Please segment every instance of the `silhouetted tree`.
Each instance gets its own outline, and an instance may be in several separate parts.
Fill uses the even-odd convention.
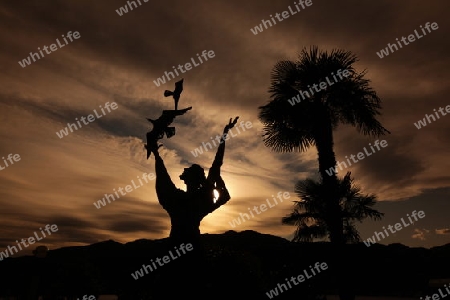
[[[282,218],[282,223],[284,224],[297,226],[293,240],[297,242],[311,242],[315,239],[319,239],[328,238],[330,230],[323,213],[325,204],[326,190],[322,180],[305,179],[298,181],[295,187],[295,192],[301,200],[295,202],[292,213]],[[351,172],[347,172],[344,178],[338,180],[338,194],[343,224],[343,230],[344,238],[347,243],[355,243],[361,241],[359,233],[354,225],[356,221],[362,222],[366,218],[370,218],[374,220],[380,220],[385,215],[371,207],[377,202],[375,194],[365,195],[361,193],[361,188],[354,183],[354,178],[351,177]]]
[[[343,225],[338,196],[338,180],[334,173],[330,176],[325,171],[336,166],[336,159],[333,147],[333,131],[341,124],[353,125],[362,134],[377,137],[389,133],[376,118],[381,108],[381,101],[374,90],[369,85],[370,81],[364,78],[366,72],[357,73],[352,65],[358,60],[356,56],[348,51],[334,49],[330,53],[321,51],[315,46],[308,51],[305,47],[301,52],[297,61],[280,61],[275,64],[271,74],[271,84],[269,90],[271,101],[267,104],[260,107],[259,118],[264,125],[264,144],[278,152],[305,151],[312,146],[316,147],[318,154],[319,170],[326,190],[324,212],[324,217],[330,225],[330,240],[335,247],[334,251],[336,263],[340,263],[339,256],[345,241],[343,233]],[[334,76],[338,70],[347,70],[348,76],[340,78]],[[293,101],[298,96],[302,100],[292,106],[289,100]],[[323,81],[326,85],[326,89],[315,90]],[[341,292],[341,299],[353,299],[355,296],[346,298]],[[343,275],[337,277],[342,280]]]

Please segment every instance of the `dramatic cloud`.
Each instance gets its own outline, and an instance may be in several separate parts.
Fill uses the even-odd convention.
[[[415,209],[423,209],[427,214],[427,228],[448,228],[442,213],[447,208],[450,185],[448,150],[450,139],[448,132],[450,116],[444,116],[419,130],[413,125],[435,109],[449,105],[449,36],[448,5],[444,0],[428,3],[416,0],[404,4],[385,0],[361,3],[349,0],[332,2],[312,1],[313,5],[256,35],[250,30],[273,14],[284,11],[294,1],[190,1],[170,0],[161,2],[149,1],[121,16],[115,11],[128,3],[123,0],[113,0],[107,2],[25,0],[4,2],[0,6],[0,78],[2,85],[0,92],[0,158],[19,153],[21,160],[0,171],[0,249],[52,222],[61,229],[44,242],[51,247],[86,244],[109,239],[126,242],[141,238],[166,238],[170,231],[170,219],[158,202],[153,181],[97,210],[93,203],[146,172],[154,172],[154,158],[147,160],[144,147],[146,133],[152,126],[145,118],[158,118],[163,109],[173,109],[173,99],[164,97],[164,89],[173,90],[175,81],[185,78],[179,108],[193,106],[192,110],[175,120],[176,136],[163,140],[162,156],[176,187],[186,187],[179,177],[185,167],[197,162],[208,171],[214,158],[215,148],[195,157],[191,152],[221,133],[229,118],[240,116],[239,121],[252,122],[252,127],[227,141],[222,174],[232,197],[230,202],[205,218],[201,226],[202,232],[218,233],[233,229],[228,222],[279,192],[291,192],[291,199],[240,225],[235,230],[252,229],[289,238],[295,228],[281,225],[281,218],[291,210],[296,180],[318,176],[317,151],[314,147],[303,153],[275,153],[263,145],[263,126],[258,119],[258,107],[269,102],[270,71],[279,59],[295,60],[301,48],[317,45],[324,50],[340,48],[354,52],[359,58],[357,71],[367,70],[367,77],[384,103],[379,121],[393,133],[379,138],[388,141],[388,147],[348,168],[366,193],[376,193],[386,216],[394,221]],[[355,154],[374,140],[347,126],[340,126],[334,133],[336,159],[343,161],[346,155]],[[381,59],[375,53],[428,22],[438,22],[439,29]],[[205,50],[214,50],[215,57],[159,86],[153,82],[179,65],[190,61]],[[108,103],[116,102],[118,108],[60,139],[56,133]],[[22,68],[18,62],[63,38],[70,31],[79,32],[80,38]],[[411,245],[439,245],[447,242],[444,229],[436,229],[437,234],[420,244],[423,231],[398,236],[396,241]],[[379,224],[369,222],[360,226],[362,237],[380,228]]]

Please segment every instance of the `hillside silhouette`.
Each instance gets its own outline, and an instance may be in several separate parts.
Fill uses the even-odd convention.
[[[130,275],[145,264],[149,264],[150,260],[167,254],[169,239],[155,240],[142,239],[123,244],[110,240],[86,246],[66,247],[49,251],[46,259],[28,256],[7,259],[1,262],[0,286],[0,296],[23,296],[29,288],[34,276],[40,276],[39,295],[49,295],[43,299],[60,299],[55,296],[70,296],[75,297],[86,294],[98,295],[105,294],[118,294],[120,299],[163,299],[167,288],[177,289],[175,278],[179,280],[197,270],[176,269],[176,265],[170,266],[164,266],[136,280]],[[327,262],[330,256],[330,243],[301,243],[291,242],[282,238],[253,231],[229,231],[223,234],[202,234],[201,238],[207,254],[207,272],[198,286],[200,293],[216,299],[252,297],[248,299],[268,299],[266,293],[292,276],[296,276],[317,262]],[[421,248],[412,248],[399,244],[383,245],[377,244],[367,248],[363,243],[346,245],[351,261],[345,263],[357,272],[353,284],[357,295],[421,296],[430,293],[429,284],[430,279],[450,278],[450,244],[429,249]],[[332,273],[327,270],[274,298],[279,299],[321,299],[322,294],[337,294],[337,287],[332,278]],[[188,295],[180,289],[179,297]]]

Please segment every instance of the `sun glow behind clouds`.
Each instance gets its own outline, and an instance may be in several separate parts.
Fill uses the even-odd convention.
[[[219,192],[215,189],[213,190],[214,200],[213,198],[214,202],[215,204],[219,196]]]

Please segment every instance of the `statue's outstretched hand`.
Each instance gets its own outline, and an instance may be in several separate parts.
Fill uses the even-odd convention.
[[[227,133],[228,133],[229,129],[233,128],[237,122],[237,121],[239,117],[237,116],[233,121],[231,117],[229,121],[229,122],[224,128],[224,134]]]

